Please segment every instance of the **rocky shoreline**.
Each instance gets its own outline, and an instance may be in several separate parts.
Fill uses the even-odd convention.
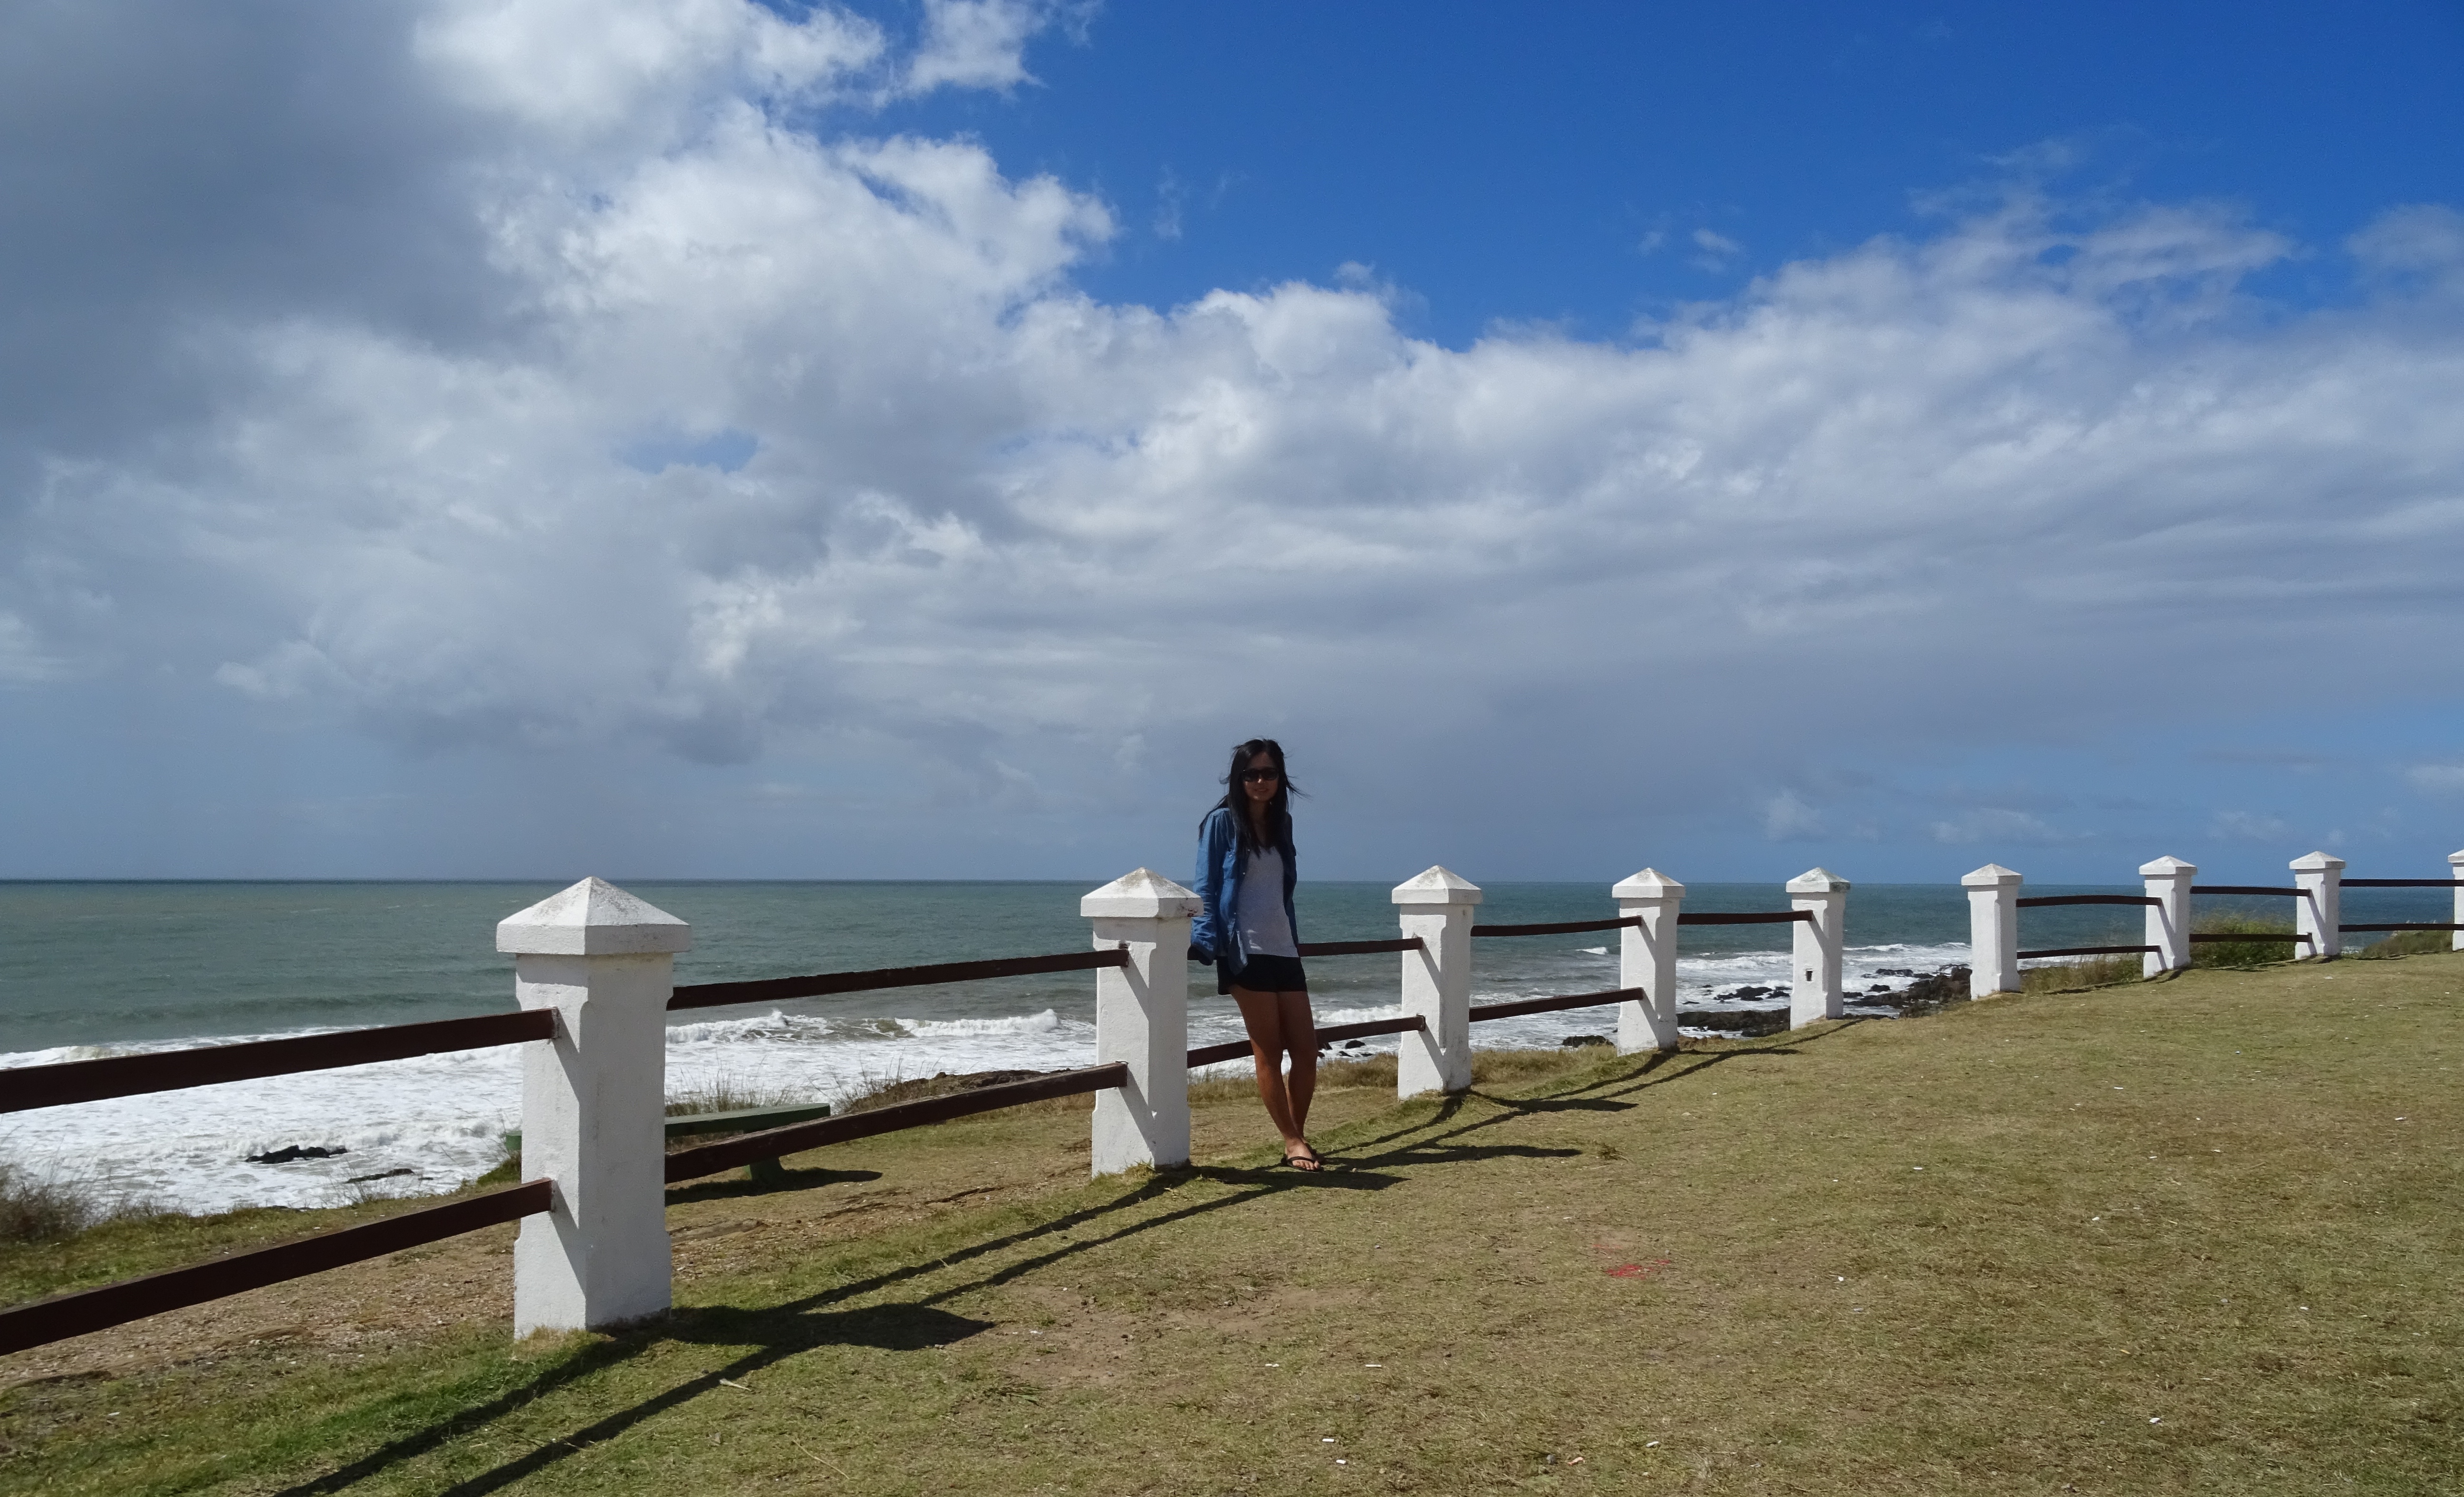
[[[1893,1017],[1916,1017],[1967,1000],[1970,969],[1963,963],[1922,974],[1914,969],[1881,968],[1876,976],[1908,979],[1903,987],[1876,982],[1863,991],[1845,994],[1846,1004],[1855,1008],[1894,1010]],[[1788,988],[1784,986],[1745,985],[1713,995],[1716,1002],[1751,1004],[1776,1002],[1776,1006],[1720,1008],[1680,1008],[1680,1026],[1752,1038],[1783,1032],[1789,1027]],[[1603,1036],[1573,1035],[1560,1042],[1566,1046],[1611,1043]]]

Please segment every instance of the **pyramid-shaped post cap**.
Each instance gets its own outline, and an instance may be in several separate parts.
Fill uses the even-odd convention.
[[[1410,907],[1478,905],[1484,897],[1480,888],[1441,866],[1433,866],[1421,873],[1395,887],[1392,892],[1393,904]]]
[[[2139,872],[2144,876],[2155,877],[2195,874],[2197,870],[2195,865],[2168,855],[2140,866]]]
[[[2346,867],[2346,861],[2320,851],[2313,852],[2291,861],[2287,867],[2296,871],[2317,871],[2330,870],[2341,870]]]
[[[1843,892],[1851,889],[1851,882],[1817,867],[1789,881],[1785,887],[1788,892],[1793,894]]]
[[[499,922],[496,944],[498,952],[518,955],[569,956],[640,955],[682,952],[692,948],[690,924],[593,875]]]
[[[2449,855],[2448,860],[2452,866],[2464,867],[2464,850],[2459,850]]]
[[[1683,897],[1685,886],[1652,868],[1647,868],[1613,886],[1612,895],[1618,900],[1661,900]]]
[[[1081,914],[1086,917],[1163,918],[1195,915],[1202,903],[1193,892],[1143,866],[1081,897]]]
[[[2023,876],[2018,872],[1995,864],[1990,863],[1961,877],[1963,887],[1972,889],[2015,886],[2023,883]]]

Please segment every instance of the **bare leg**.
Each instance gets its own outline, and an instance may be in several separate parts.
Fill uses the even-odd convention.
[[[1277,993],[1249,990],[1235,983],[1231,990],[1251,1038],[1257,1088],[1265,1108],[1283,1139],[1287,1157],[1315,1157],[1304,1135],[1307,1111],[1314,1090],[1316,1048],[1306,993]],[[1287,1083],[1282,1063],[1287,1052],[1292,1054],[1292,1073]],[[1297,1010],[1298,1033],[1294,1033],[1287,1019]]]
[[[1305,990],[1276,993],[1285,1048],[1289,1057],[1289,1070],[1284,1081],[1294,1130],[1304,1135],[1317,1080],[1318,1048],[1309,995]]]

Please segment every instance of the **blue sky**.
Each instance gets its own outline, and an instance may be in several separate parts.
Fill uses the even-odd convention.
[[[1817,862],[1855,879],[1937,880],[1992,859],[2044,880],[2113,880],[2162,852],[2255,878],[2321,845],[2381,875],[2432,874],[2464,840],[2464,13],[2452,7],[1098,7],[975,0],[760,10],[743,0],[442,0],[397,7],[23,5],[0,22],[0,876],[1090,876],[1181,865],[1227,744],[1258,731],[1284,738],[1305,788],[1311,872],[1384,879],[1441,861],[1475,878],[1783,878]]]

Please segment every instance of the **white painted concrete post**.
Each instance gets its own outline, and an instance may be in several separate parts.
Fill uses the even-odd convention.
[[[1793,969],[1792,975],[1791,1027],[1796,1027],[1843,1016],[1842,958],[1845,900],[1852,884],[1818,867],[1792,880],[1786,885],[1794,911],[1813,912],[1813,921],[1793,923]]]
[[[1989,864],[1962,877],[1969,905],[1971,938],[1970,982],[1971,1000],[2002,992],[2017,992],[2022,987],[2018,960],[2016,900],[2023,883],[2023,875],[1995,864]]]
[[[2152,978],[2166,972],[2189,969],[2191,961],[2189,920],[2190,889],[2197,870],[2196,866],[2167,855],[2142,866],[2139,870],[2145,881],[2145,894],[2161,902],[2145,909],[2144,944],[2159,948],[2144,957],[2142,977]]]
[[[1393,889],[1402,938],[1419,937],[1425,949],[1401,953],[1400,1002],[1406,1014],[1421,1016],[1427,1030],[1399,1036],[1397,1096],[1407,1097],[1430,1091],[1460,1092],[1470,1088],[1471,1073],[1468,1008],[1471,980],[1470,931],[1473,910],[1484,899],[1481,889],[1438,865]]]
[[[2453,913],[2451,917],[2452,923],[2464,927],[2464,884],[2460,884],[2453,890]],[[2452,879],[2464,880],[2464,849],[2449,855]],[[2452,950],[2464,951],[2464,930],[2452,932]]]
[[[2297,901],[2297,933],[2312,937],[2306,945],[2296,943],[2293,957],[2337,958],[2341,956],[2341,878],[2347,862],[2317,850],[2289,864],[2303,893]]]
[[[554,1010],[555,1038],[523,1046],[522,1178],[555,1181],[552,1210],[523,1219],[515,1249],[515,1328],[517,1337],[536,1331],[601,1328],[655,1314],[671,1305],[671,1256],[664,1216],[664,1014],[672,991],[672,955],[691,948],[690,925],[593,876],[499,922],[496,950],[516,956],[517,999],[522,1008]]]
[[[1617,1046],[1620,1053],[1676,1049],[1680,1043],[1676,985],[1678,919],[1684,885],[1648,868],[1612,887],[1621,917],[1639,917],[1642,924],[1621,930],[1619,987],[1641,990],[1644,997],[1620,1003]]]
[[[1176,1169],[1190,1160],[1190,1118],[1188,1099],[1188,950],[1191,920],[1201,905],[1198,895],[1162,875],[1142,867],[1081,898],[1081,914],[1092,922],[1095,949],[1126,948],[1130,965],[1097,970],[1097,1064],[1124,1062],[1130,1072],[1127,1086],[1097,1092],[1093,1112],[1091,1172],[1099,1177],[1142,1164]]]

